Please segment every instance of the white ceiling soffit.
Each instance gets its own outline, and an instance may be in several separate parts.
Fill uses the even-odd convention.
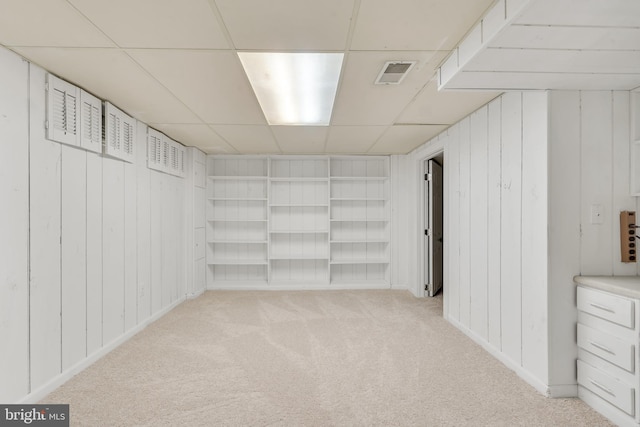
[[[640,86],[640,34],[640,2],[636,0],[613,0],[609,1],[589,0],[500,0],[494,6],[458,46],[441,66],[438,73],[440,89],[492,89],[497,90],[526,89],[630,90]]]

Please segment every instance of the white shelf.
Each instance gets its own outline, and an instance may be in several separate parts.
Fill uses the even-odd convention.
[[[221,240],[215,239],[213,240],[209,240],[208,243],[215,244],[266,244],[269,242],[266,240],[241,240],[243,239],[235,240]]]
[[[388,177],[359,176],[331,176],[330,178],[331,180],[340,181],[384,181],[388,180]]]
[[[272,182],[328,182],[330,178],[326,177],[319,177],[321,178],[315,177],[274,177],[270,178]]]
[[[270,258],[271,261],[292,260],[329,260],[329,255],[319,256],[314,255],[308,256],[273,256],[273,254]]]
[[[207,199],[213,201],[267,201],[267,198],[248,198],[250,197],[244,198],[225,198],[211,197]]]
[[[332,244],[365,244],[369,243],[374,244],[382,244],[389,243],[389,240],[379,239],[362,239],[360,240],[333,240],[329,242]]]
[[[297,203],[274,203],[273,205],[269,205],[270,208],[328,208],[330,204],[326,203],[322,204],[318,203],[311,204]]]
[[[375,219],[374,218],[368,219],[333,219],[333,218],[329,220],[332,222],[387,222],[390,220],[386,219],[379,219],[381,218]]]
[[[328,234],[330,230],[270,230],[269,233],[274,234]]]
[[[333,265],[357,264],[389,264],[389,260],[385,258],[380,258],[378,259],[344,259],[332,260],[329,262]]]
[[[265,260],[235,259],[214,259],[207,262],[208,265],[266,265],[269,263]]]
[[[366,198],[332,198],[329,200],[334,201],[351,201],[362,202],[360,201],[369,202],[371,201],[376,202],[385,202],[388,200],[385,198],[368,198],[364,197]]]
[[[209,175],[207,179],[214,180],[227,181],[231,180],[240,181],[264,181],[268,180],[268,176],[221,176]]]

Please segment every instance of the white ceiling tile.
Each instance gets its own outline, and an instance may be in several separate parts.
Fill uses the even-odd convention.
[[[228,51],[183,50],[127,50],[129,54],[169,90],[180,99],[205,122],[211,124],[266,124],[263,114],[236,53]]]
[[[398,123],[409,124],[452,124],[479,108],[500,94],[500,92],[486,91],[437,91],[437,82],[433,79],[425,88],[413,101],[402,114],[398,119]]]
[[[41,48],[15,48],[17,52],[33,62],[92,93],[100,98],[111,102],[138,119],[148,123],[199,123],[198,118],[160,84],[142,69],[124,53],[116,49]]]
[[[342,82],[338,90],[331,124],[338,125],[390,125],[406,106],[434,75],[435,68],[443,58],[445,54],[441,52],[352,52],[348,56],[343,74]],[[418,61],[400,85],[375,85],[374,82],[385,62],[393,60],[408,61],[414,60]]]
[[[309,0],[246,0],[240,2],[236,0],[215,0],[221,15],[234,43],[235,48],[243,50],[272,50],[276,51],[291,50],[342,50],[346,48],[348,32],[353,10],[353,0],[325,0],[321,1]]]
[[[329,130],[329,135],[327,140],[326,149],[326,153],[362,154],[366,153],[370,149],[380,136],[388,127],[386,126],[332,126]]]
[[[246,154],[257,154],[280,153],[280,150],[275,141],[268,126],[256,125],[212,125],[211,127],[232,146],[241,153]]]
[[[382,136],[374,146],[370,149],[368,154],[406,154],[429,140],[447,128],[445,125],[397,125],[389,128]]]
[[[328,127],[306,126],[271,126],[277,141],[278,145],[284,153],[291,154],[316,154],[324,152],[325,143],[327,135]]]
[[[640,51],[599,51],[565,50],[525,49],[488,48],[472,59],[464,68],[465,71],[507,71],[512,72],[579,73],[619,74],[640,73]]]
[[[229,48],[228,43],[215,15],[207,0],[112,0],[106,1],[84,0],[68,0],[121,47],[188,48]]]
[[[490,44],[491,47],[512,48],[568,49],[601,50],[640,50],[640,28],[581,27],[512,25],[503,30]]]
[[[206,124],[161,124],[157,123],[150,126],[164,133],[177,141],[189,146],[195,146],[204,150],[210,153],[227,154],[234,154],[238,152],[228,144]]]
[[[636,0],[534,0],[514,22],[519,24],[581,26],[638,27],[640,12],[640,1]]]
[[[478,21],[494,0],[393,0],[366,0],[361,2],[351,46],[352,50],[452,50],[472,26]]]
[[[0,16],[0,44],[7,46],[36,46],[59,47],[111,47],[115,46],[107,37],[65,0],[3,0]]]

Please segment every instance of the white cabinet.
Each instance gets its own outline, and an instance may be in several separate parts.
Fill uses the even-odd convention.
[[[577,364],[577,379],[579,387],[579,397],[607,417],[621,425],[638,425],[640,421],[639,411],[640,403],[639,389],[640,385],[640,375],[638,371],[638,347],[640,343],[639,330],[638,299],[579,285],[577,292],[578,323],[577,328],[578,359]]]
[[[389,287],[389,157],[265,156],[210,156],[208,160],[207,197],[207,244],[208,286],[214,288],[269,286],[276,288],[328,288],[332,286],[353,287]]]

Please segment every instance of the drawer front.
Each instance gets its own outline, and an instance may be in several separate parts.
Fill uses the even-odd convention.
[[[577,341],[579,347],[596,355],[632,373],[635,371],[635,345],[631,343],[618,338],[612,335],[589,327],[578,323],[577,334]]]
[[[582,287],[578,287],[577,292],[577,308],[581,311],[629,328],[634,328],[634,304],[631,300],[611,294],[597,291]]]
[[[577,364],[578,384],[586,388],[603,399],[630,415],[635,417],[635,409],[634,405],[635,399],[635,389],[627,384],[617,380],[606,373],[578,359]]]

